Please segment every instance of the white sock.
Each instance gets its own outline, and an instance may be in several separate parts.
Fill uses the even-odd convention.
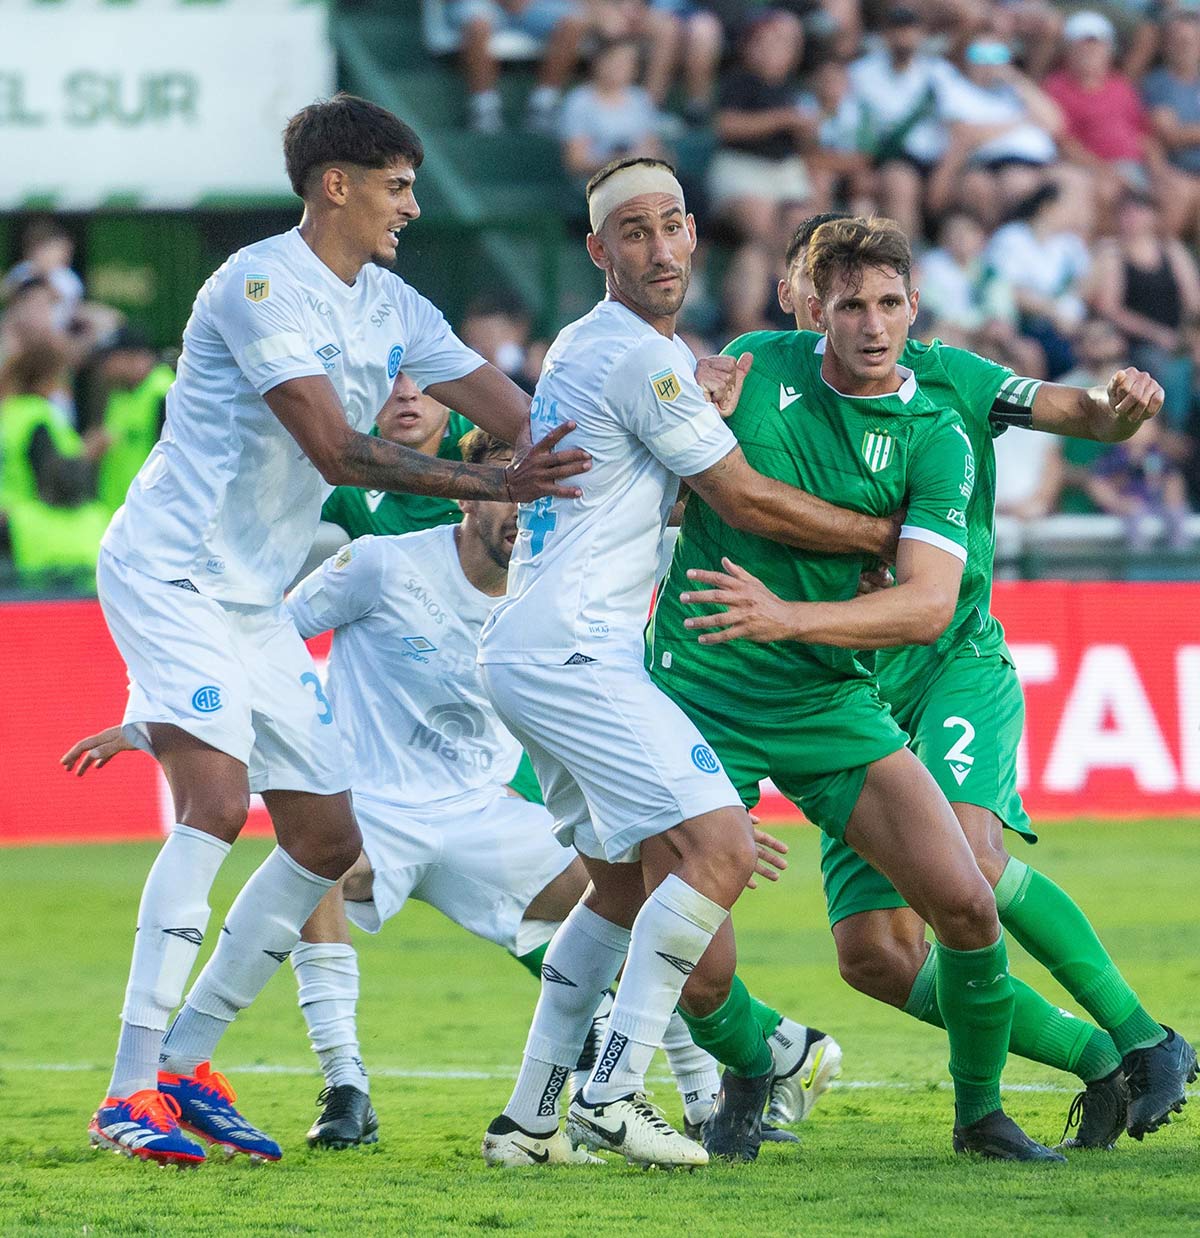
[[[720,1088],[720,1068],[715,1058],[694,1043],[688,1027],[676,1010],[671,1015],[662,1044],[684,1106],[685,1118],[690,1122],[701,1122],[708,1117]]]
[[[156,1086],[160,1046],[171,1011],[178,1005],[199,950],[210,915],[208,896],[218,871],[231,846],[206,832],[176,823],[164,843],[146,880],[140,903],[129,977],[121,1016],[122,1025],[108,1096],[121,1097]]]
[[[776,1076],[785,1076],[790,1074],[799,1066],[805,1054],[808,1042],[808,1029],[785,1016],[777,1027],[767,1038],[767,1043],[772,1053]]]
[[[554,936],[543,961],[541,990],[514,1091],[503,1113],[529,1133],[544,1134],[557,1127],[559,1097],[584,1044],[601,996],[614,981],[626,956],[630,938],[629,931],[605,920],[580,903],[571,911]]]
[[[644,1090],[645,1072],[665,1033],[685,981],[728,915],[728,911],[693,888],[673,873],[648,898],[635,919],[627,962],[609,1021],[609,1034],[583,1092],[587,1103],[596,1105]]]
[[[347,1084],[369,1094],[369,1081],[361,1058],[356,1029],[356,1006],[359,994],[359,975],[357,955],[352,944],[324,942],[311,943],[302,941],[292,950],[291,963],[297,980],[299,1004],[307,1026],[311,1046],[319,1059],[328,1086],[335,1087]]]
[[[335,881],[307,871],[277,846],[244,886],[231,907],[215,951],[194,984],[163,1042],[160,1064],[170,1073],[191,1074],[201,1062],[210,1060],[222,1033],[238,1012],[248,1006],[295,947],[301,929]]]

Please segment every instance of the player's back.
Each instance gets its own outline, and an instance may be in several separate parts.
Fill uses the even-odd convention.
[[[520,746],[499,720],[482,687],[476,655],[480,627],[498,600],[476,589],[464,575],[457,551],[454,524],[399,536],[366,536],[354,542],[295,587],[287,603],[303,635],[335,627],[326,689],[353,760],[354,792],[413,806],[449,801],[473,804],[499,795],[520,761]]]
[[[542,500],[521,506],[518,537],[509,571],[508,596],[485,627],[480,656],[483,662],[563,662],[573,657],[641,662],[643,628],[654,585],[662,532],[678,492],[678,473],[701,472],[737,446],[693,381],[694,357],[678,337],[668,339],[623,305],[609,299],[563,330],[548,353],[531,409],[535,440],[568,419],[578,426],[563,442],[591,453],[592,469],[574,480],[584,492],[577,500]]]

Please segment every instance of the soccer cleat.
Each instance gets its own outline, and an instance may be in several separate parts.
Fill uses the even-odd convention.
[[[800,1143],[799,1137],[793,1133],[763,1121],[761,1125],[761,1142],[792,1143]],[[683,1128],[686,1137],[698,1142],[703,1142],[703,1122],[692,1122],[685,1117]]]
[[[180,1110],[175,1100],[152,1089],[143,1089],[126,1098],[106,1098],[89,1123],[89,1141],[96,1148],[107,1148],[130,1157],[178,1166],[199,1165],[206,1159],[203,1147],[184,1136],[178,1122]]]
[[[616,1100],[590,1105],[582,1093],[573,1099],[568,1112],[567,1134],[572,1143],[592,1149],[612,1151],[624,1156],[629,1163],[641,1166],[692,1167],[707,1164],[709,1155],[700,1144],[681,1134],[670,1125],[660,1111],[641,1093],[634,1093]]]
[[[319,1116],[306,1135],[308,1146],[338,1150],[378,1142],[378,1120],[368,1094],[348,1083],[323,1089],[318,1096],[317,1103],[324,1106]]]
[[[752,1161],[757,1158],[762,1140],[762,1113],[771,1091],[773,1070],[758,1076],[745,1077],[736,1075],[727,1069],[724,1073],[716,1105],[704,1126],[704,1147],[711,1156],[737,1161]]]
[[[520,1167],[549,1164],[604,1164],[603,1159],[592,1155],[584,1148],[573,1148],[567,1136],[557,1127],[547,1135],[534,1135],[521,1128],[502,1113],[489,1125],[482,1144],[482,1157],[489,1166]]]
[[[777,1074],[773,1083],[766,1118],[773,1126],[784,1125],[805,1120],[832,1082],[841,1072],[843,1054],[839,1045],[830,1035],[809,1027],[806,1032],[806,1041],[803,1052],[794,1067],[782,1074]]]
[[[581,1091],[591,1072],[599,1053],[608,1028],[608,1018],[614,1004],[614,995],[611,989],[603,993],[592,1019],[590,1028],[576,1064],[569,1078],[570,1096],[573,1097]]]
[[[158,1081],[159,1091],[174,1099],[178,1105],[180,1126],[230,1154],[244,1153],[256,1161],[278,1161],[281,1157],[281,1150],[278,1144],[246,1120],[233,1106],[236,1096],[224,1075],[211,1070],[210,1062],[200,1063],[192,1075],[179,1075],[160,1071]]]
[[[1049,1163],[1065,1163],[1066,1159],[1063,1155],[1037,1142],[1024,1133],[1018,1125],[1001,1110],[996,1110],[966,1127],[955,1126],[953,1132],[953,1147],[957,1154],[975,1154],[985,1159],[992,1160]]]
[[[1131,1137],[1140,1141],[1148,1134],[1169,1123],[1171,1112],[1178,1113],[1186,1102],[1186,1084],[1197,1079],[1197,1055],[1192,1046],[1174,1030],[1164,1027],[1167,1035],[1165,1040],[1151,1047],[1134,1050],[1123,1057],[1123,1069],[1129,1085],[1130,1099],[1127,1129]]]
[[[1126,1127],[1130,1100],[1129,1089],[1122,1068],[1118,1068],[1102,1079],[1093,1081],[1075,1097],[1070,1109],[1059,1148],[1111,1149]],[[1074,1126],[1078,1132],[1072,1137],[1067,1137]]]

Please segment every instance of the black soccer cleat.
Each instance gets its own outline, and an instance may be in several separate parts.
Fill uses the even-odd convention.
[[[714,1109],[703,1126],[703,1144],[710,1156],[735,1161],[752,1161],[757,1158],[763,1137],[762,1114],[769,1097],[774,1074],[773,1068],[759,1076],[745,1077],[737,1075],[726,1069]]]
[[[1140,1141],[1148,1134],[1169,1123],[1171,1113],[1179,1113],[1186,1102],[1186,1084],[1197,1079],[1197,1055],[1192,1046],[1174,1030],[1165,1027],[1166,1039],[1155,1046],[1134,1050],[1123,1057],[1123,1069],[1129,1085],[1130,1099],[1127,1128],[1131,1137]]]
[[[1118,1068],[1105,1077],[1091,1082],[1073,1099],[1059,1148],[1111,1149],[1119,1137],[1126,1130],[1130,1100],[1129,1088],[1122,1069]],[[1076,1135],[1068,1137],[1073,1127],[1077,1127]]]
[[[337,1150],[375,1143],[378,1138],[378,1120],[368,1095],[348,1083],[323,1089],[316,1100],[324,1108],[306,1135],[308,1146]]]
[[[966,1127],[955,1126],[953,1133],[953,1147],[957,1154],[974,1154],[988,1160],[1051,1163],[1066,1163],[1066,1158],[1059,1153],[1037,1142],[1024,1133],[1018,1125],[1001,1110],[996,1110]]]

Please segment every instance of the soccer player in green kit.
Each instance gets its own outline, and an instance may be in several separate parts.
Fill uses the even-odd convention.
[[[854,510],[880,515],[908,504],[897,553],[897,588],[855,598],[864,559],[854,554],[804,554],[728,526],[697,495],[691,495],[669,575],[661,588],[647,653],[653,679],[697,724],[747,804],[756,801],[760,781],[769,776],[824,832],[870,858],[921,911],[939,939],[935,982],[951,1044],[950,1069],[955,1088],[954,1148],[999,1159],[1061,1161],[1062,1157],[1030,1139],[1001,1109],[999,1083],[1008,1044],[1014,998],[994,898],[945,799],[907,745],[870,672],[851,650],[937,640],[953,616],[967,550],[966,509],[976,469],[969,439],[957,415],[923,393],[911,372],[897,365],[918,303],[909,286],[911,254],[906,237],[888,220],[831,223],[814,238],[809,256],[829,344],[790,332],[741,338],[725,351],[736,355],[750,342],[758,348],[730,423],[748,460],[763,473]],[[804,599],[797,622],[756,642],[717,649],[728,634],[689,631],[723,625],[728,617],[710,608],[725,601],[725,589],[687,593],[689,580],[742,578],[735,560],[752,566],[769,587],[790,600]],[[686,1018],[697,1042],[715,1053],[709,1019]],[[740,1062],[724,1057],[730,1073],[743,1074]],[[707,603],[709,614],[694,616],[691,604]],[[723,562],[728,578],[704,570]]]
[[[969,352],[941,345],[909,342],[902,357],[929,395],[960,413],[975,449],[975,491],[966,505],[969,553],[953,622],[936,644],[883,650],[875,662],[882,695],[951,804],[984,874],[994,887],[1003,925],[1092,1015],[1103,1030],[1070,1016],[1016,978],[1011,1051],[1080,1076],[1086,1087],[1070,1110],[1080,1127],[1065,1146],[1108,1148],[1125,1128],[1138,1140],[1163,1124],[1185,1103],[1185,1084],[1195,1078],[1196,1058],[1190,1044],[1149,1016],[1108,955],[1082,910],[1051,880],[1006,852],[1003,827],[1036,841],[1016,787],[1016,753],[1025,717],[1021,688],[999,624],[989,611],[994,547],[995,435],[1012,426],[1109,441],[1127,437],[1162,405],[1162,390],[1149,375],[1129,369],[1114,375],[1107,391],[1087,391],[1026,379]],[[852,986],[929,1023],[943,1025],[934,981],[937,949],[925,941],[925,924],[890,883],[844,843],[823,837],[822,871],[841,973]],[[802,225],[788,250],[786,273],[779,286],[780,305],[795,315],[801,339],[816,342],[809,310],[812,285],[805,268],[806,249],[817,226],[842,216],[817,216]],[[754,590],[743,582],[731,587],[745,591],[739,609]]]

